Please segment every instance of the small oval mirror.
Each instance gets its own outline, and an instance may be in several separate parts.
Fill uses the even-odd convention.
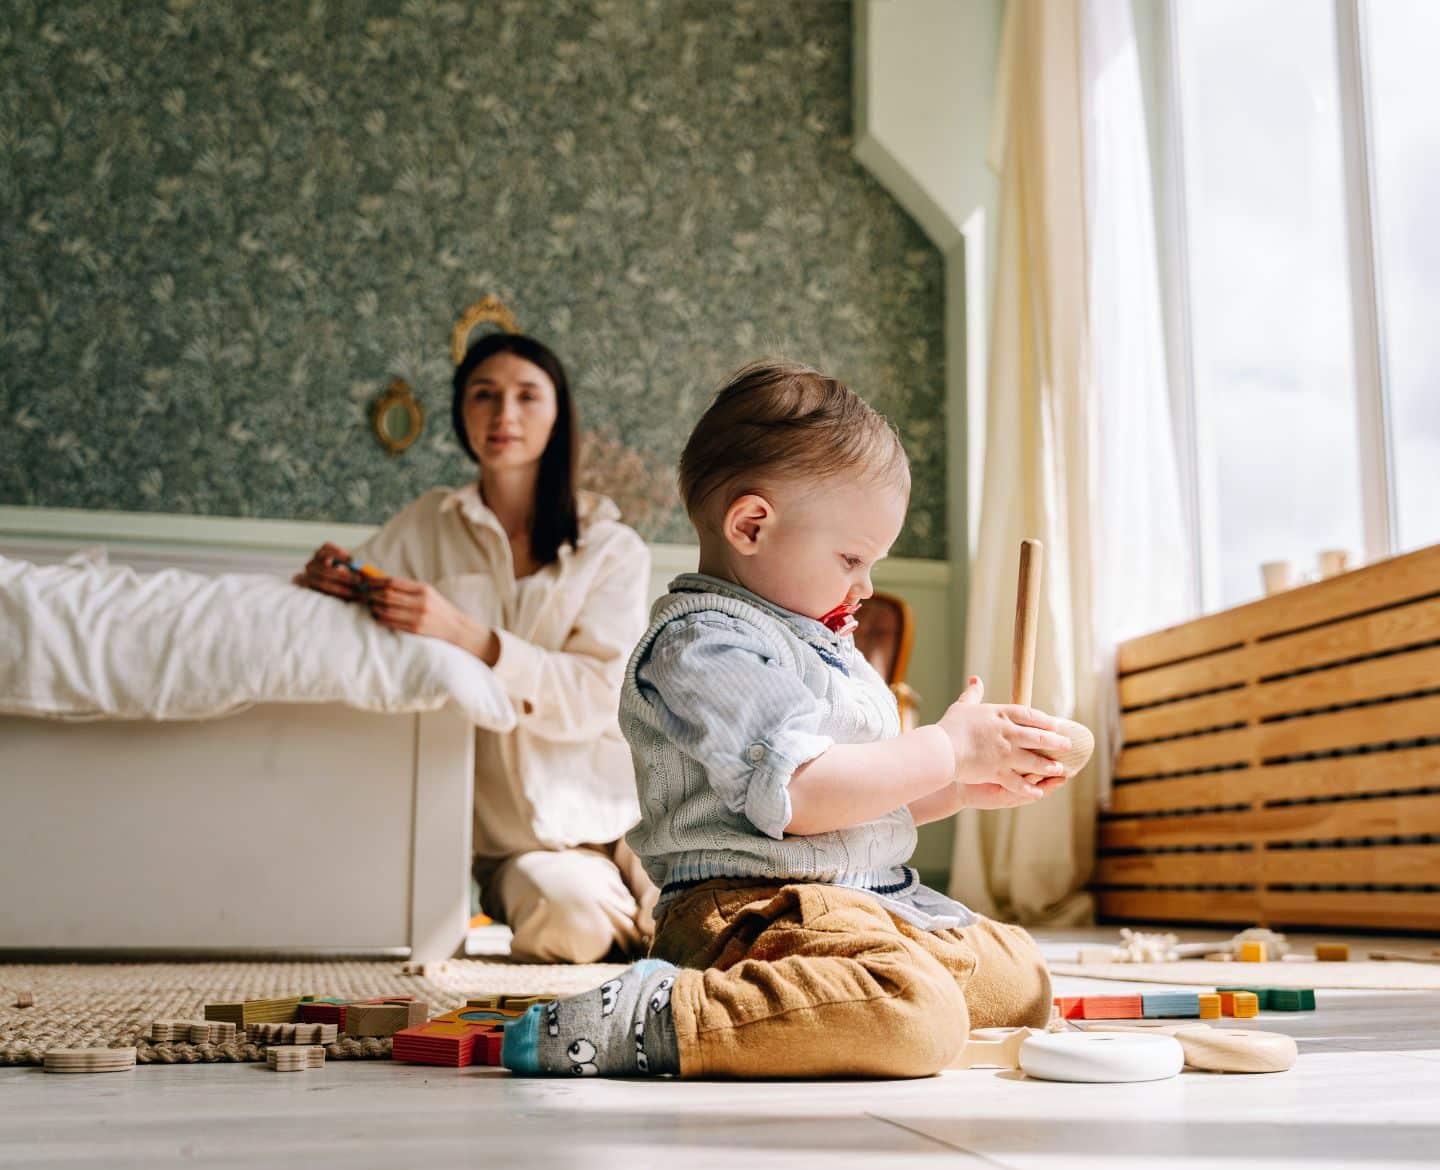
[[[415,399],[408,384],[402,379],[395,379],[376,400],[371,413],[372,428],[378,440],[391,455],[398,455],[414,443],[423,431],[425,417],[423,407]]]

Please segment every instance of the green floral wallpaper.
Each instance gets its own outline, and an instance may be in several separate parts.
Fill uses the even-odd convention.
[[[688,428],[723,373],[764,351],[783,350],[842,376],[897,422],[916,469],[912,514],[897,554],[944,557],[943,284],[939,253],[850,155],[851,9],[839,0],[309,0],[6,0],[0,37],[0,503],[368,522],[380,521],[426,487],[470,474],[448,432],[448,330],[463,305],[493,291],[570,365],[589,437],[590,483],[615,493],[648,537],[690,539],[672,492],[673,468]],[[407,378],[431,415],[425,436],[403,456],[390,458],[368,432],[367,406],[394,376]]]

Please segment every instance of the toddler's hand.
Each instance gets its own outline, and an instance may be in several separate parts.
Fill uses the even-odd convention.
[[[965,691],[938,722],[950,739],[956,763],[956,782],[986,790],[976,794],[976,803],[966,802],[971,807],[1013,807],[1009,804],[977,803],[1000,798],[991,788],[1010,794],[1017,805],[1041,798],[1050,787],[1064,780],[1064,766],[1040,753],[1068,751],[1071,741],[1055,732],[1055,719],[1031,708],[1015,705],[984,704],[982,680],[972,677]]]

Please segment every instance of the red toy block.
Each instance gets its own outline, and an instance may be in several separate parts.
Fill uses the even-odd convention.
[[[504,1034],[502,1029],[498,1028],[478,1035],[474,1047],[473,1063],[477,1065],[494,1066],[500,1066]]]
[[[344,1031],[347,1005],[324,1002],[301,1003],[299,1010],[299,1018],[301,1022],[335,1024],[340,1031]]]
[[[398,1031],[392,1036],[392,1059],[401,1062],[460,1067],[475,1063],[490,1063],[482,1057],[495,1051],[494,1063],[498,1063],[498,1048],[492,1048],[494,1042],[486,1037],[502,1035],[492,1022],[467,1020],[460,1017],[465,1010],[461,1009],[435,1018],[423,1024]]]
[[[1143,997],[1139,995],[1101,996],[1056,997],[1054,1002],[1062,1017],[1068,1019],[1100,1020],[1111,1019],[1144,1019]]]

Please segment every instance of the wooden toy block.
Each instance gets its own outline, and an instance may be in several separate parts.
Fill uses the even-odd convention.
[[[1260,1010],[1269,1010],[1269,997],[1273,989],[1264,987],[1244,986],[1217,987],[1217,992],[1249,992],[1255,996]]]
[[[204,1011],[204,1019],[234,1023],[238,1026],[248,1028],[252,1023],[273,1022],[295,1022],[298,1018],[301,996],[273,999],[254,999],[236,1003],[206,1004]]]
[[[486,1022],[477,1023],[438,1017],[421,1025],[396,1031],[392,1038],[392,1060],[403,1062],[453,1067],[463,1067],[474,1063],[475,1046],[479,1037],[496,1031],[492,1023]]]
[[[1259,998],[1252,992],[1242,990],[1234,991],[1220,990],[1218,994],[1221,1002],[1221,1009],[1224,1016],[1236,1018],[1250,1018],[1258,1015],[1260,1008]]]
[[[496,995],[482,996],[467,998],[467,1007],[487,1009],[497,1011],[501,1009],[503,997]]]
[[[1222,1014],[1221,998],[1218,993],[1203,993],[1198,996],[1199,1006],[1199,1015],[1201,1019],[1213,1019],[1220,1018]]]
[[[1054,1001],[1064,1019],[1142,1019],[1144,1011],[1142,997],[1138,995],[1116,996],[1057,997]]]
[[[348,1004],[328,1001],[315,1001],[301,1004],[298,1012],[299,1022],[334,1024],[340,1032],[345,1030],[346,1016]]]
[[[338,1030],[336,1025],[316,1022],[256,1024],[247,1029],[247,1035],[253,1043],[282,1046],[328,1044],[336,1042]]]
[[[51,1048],[44,1053],[43,1063],[45,1072],[70,1074],[115,1072],[133,1069],[136,1065],[137,1050],[133,1047],[119,1048]]]
[[[1195,993],[1182,993],[1173,992],[1142,995],[1142,1009],[1144,1018],[1198,1018],[1200,1014],[1199,994]]]
[[[500,1066],[504,1035],[503,1030],[497,1029],[477,1034],[473,1054],[473,1063],[477,1065],[492,1066]]]
[[[1315,945],[1315,957],[1318,961],[1327,962],[1349,962],[1349,948],[1347,944],[1331,943],[1321,943]]]
[[[1276,988],[1269,990],[1265,1005],[1268,1010],[1279,1011],[1315,1011],[1315,994],[1313,989],[1296,989]]]
[[[1261,941],[1244,941],[1241,945],[1239,959],[1243,962],[1266,962],[1268,957],[1266,944]]]
[[[28,1008],[34,1006],[35,1002],[34,992],[28,990],[21,990],[16,993],[15,1008],[20,1009]]]
[[[425,1023],[428,1017],[428,1007],[425,1003],[412,1001],[398,1004],[353,1004],[348,1007],[346,1018],[346,1032],[353,1036],[370,1036],[377,1037],[390,1036],[399,1031]]]
[[[303,1071],[324,1066],[326,1053],[323,1047],[313,1046],[282,1046],[268,1049],[266,1056],[267,1064],[270,1069],[284,1072]]]

